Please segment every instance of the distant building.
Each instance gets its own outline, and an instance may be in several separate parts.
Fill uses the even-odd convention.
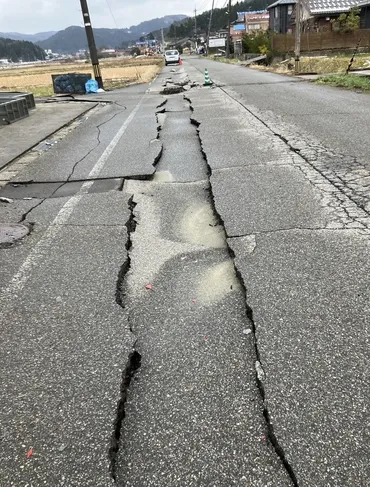
[[[333,26],[332,21],[338,18],[341,14],[349,12],[352,8],[357,7],[360,9],[360,14],[361,28],[370,28],[370,0],[361,1],[357,0],[306,0],[302,2],[302,22],[304,30],[308,32],[318,32],[333,31]],[[266,8],[270,14],[270,28],[273,32],[281,34],[292,33],[295,28],[295,14],[296,0],[278,0]]]
[[[115,54],[116,52],[116,50],[114,49],[102,49],[100,52],[104,54]]]
[[[10,64],[9,60],[7,58],[4,58],[0,59],[0,64]]]
[[[231,31],[231,35],[234,41],[241,39],[243,35],[257,31],[262,30],[266,31],[269,27],[269,23],[270,15],[267,10],[259,10],[259,11],[237,12],[237,19],[232,25]]]
[[[267,10],[262,10],[264,11],[248,12],[245,15],[246,32],[248,33],[252,31],[257,31],[261,30],[266,31],[269,27],[269,21],[270,15]]]

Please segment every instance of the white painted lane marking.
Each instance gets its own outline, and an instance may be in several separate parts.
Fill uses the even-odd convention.
[[[36,267],[44,257],[52,242],[60,231],[63,225],[67,223],[72,213],[83,197],[88,191],[94,183],[94,181],[86,181],[81,187],[78,192],[65,203],[49,226],[44,234],[35,246],[17,272],[13,277],[9,285],[0,293],[4,297],[9,297],[20,292],[29,278],[32,268]],[[117,133],[106,148],[88,175],[87,179],[95,178],[99,176],[105,164],[137,113],[144,99],[144,96],[136,106]]]

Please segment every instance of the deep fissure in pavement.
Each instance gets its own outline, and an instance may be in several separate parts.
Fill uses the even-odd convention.
[[[156,389],[156,386],[154,381],[159,380],[158,378],[162,375],[159,371],[159,375],[157,378],[155,370],[157,366],[155,365],[156,361],[161,360],[160,357],[164,352],[164,350],[167,350],[166,355],[167,355],[166,360],[169,364],[172,362],[170,357],[173,353],[177,354],[176,349],[177,346],[176,343],[179,338],[177,335],[176,327],[174,330],[170,330],[160,321],[157,323],[158,327],[153,329],[151,324],[150,329],[142,328],[141,322],[146,313],[145,308],[149,305],[144,303],[146,302],[141,303],[141,297],[137,303],[138,298],[136,298],[135,293],[132,289],[135,289],[134,283],[136,278],[140,278],[135,273],[139,272],[137,269],[137,261],[140,256],[138,253],[140,254],[140,243],[138,239],[144,238],[148,238],[145,231],[145,226],[152,223],[156,228],[157,226],[154,222],[150,222],[151,219],[149,215],[145,216],[142,212],[144,210],[140,210],[140,215],[141,219],[139,221],[139,236],[136,231],[134,242],[131,238],[133,233],[136,229],[136,219],[134,213],[135,203],[140,204],[140,197],[135,196],[135,194],[140,195],[145,195],[145,185],[148,184],[150,185],[154,183],[139,183],[143,185],[143,189],[140,193],[134,192],[134,198],[130,201],[131,216],[127,226],[129,231],[129,237],[127,250],[129,255],[126,262],[122,268],[119,280],[117,286],[117,302],[122,306],[124,306],[128,309],[130,317],[129,318],[130,322],[131,330],[135,334],[137,338],[140,342],[140,358],[141,372],[138,377],[138,381],[135,388],[130,387],[131,381],[132,380],[128,381],[126,377],[126,371],[123,377],[123,379],[121,391],[122,391],[121,400],[118,408],[117,421],[115,425],[114,440],[112,444],[112,448],[110,452],[112,465],[112,476],[121,486],[122,484],[126,485],[127,476],[134,476],[134,480],[138,476],[140,476],[136,480],[137,483],[131,484],[129,485],[143,485],[142,482],[145,482],[147,479],[145,471],[150,470],[150,465],[148,465],[142,457],[141,462],[145,463],[141,467],[141,474],[133,473],[133,472],[131,463],[134,459],[128,460],[128,456],[130,453],[130,446],[132,449],[132,442],[136,442],[140,436],[140,432],[138,431],[136,432],[134,437],[132,437],[132,428],[134,428],[134,423],[132,422],[140,421],[137,417],[138,412],[132,416],[132,401],[138,400],[140,405],[142,401],[147,402],[150,407],[155,407],[154,404],[151,404],[152,399],[144,396],[141,400],[136,398],[141,396],[142,392],[139,392],[143,386],[145,389],[145,384],[148,379],[148,374],[150,377],[153,373],[155,378],[150,381],[152,388]],[[203,262],[199,270],[198,268],[200,264],[193,265],[192,264],[187,272],[191,272],[188,277],[184,268],[183,272],[182,270],[183,264],[179,265],[174,264],[175,268],[171,262],[170,256],[166,256],[166,257],[162,265],[159,269],[169,266],[169,282],[173,279],[177,282],[176,276],[179,272],[179,277],[181,274],[181,280],[184,279],[186,283],[189,278],[192,283],[192,287],[196,281],[193,280],[197,278],[197,273],[201,272],[201,269],[206,266],[204,271],[206,275],[214,268],[213,266],[217,263],[216,267],[217,269],[220,265],[228,267],[230,262],[231,274],[234,274],[230,281],[228,291],[224,291],[227,293],[232,293],[231,297],[224,300],[224,306],[226,306],[226,309],[230,309],[228,316],[227,314],[228,326],[223,330],[222,328],[217,331],[216,336],[219,332],[222,336],[226,331],[230,325],[231,331],[234,325],[233,321],[241,320],[239,323],[239,332],[241,332],[241,327],[247,325],[248,327],[252,327],[252,333],[254,337],[250,336],[246,343],[248,343],[248,348],[246,345],[238,344],[232,352],[237,354],[241,352],[241,346],[245,350],[244,355],[247,349],[249,349],[249,355],[247,359],[248,352],[245,358],[245,366],[243,371],[246,375],[244,380],[247,382],[240,386],[237,395],[242,403],[248,400],[247,398],[251,393],[253,396],[253,401],[255,401],[257,410],[255,411],[256,416],[253,422],[255,421],[260,422],[257,418],[261,418],[261,425],[265,423],[263,427],[266,428],[266,434],[270,442],[271,446],[271,452],[275,452],[277,454],[277,458],[276,463],[281,462],[289,476],[293,484],[293,485],[297,485],[294,474],[290,468],[289,464],[286,462],[283,451],[279,446],[274,435],[267,408],[265,401],[263,386],[259,381],[256,370],[254,370],[253,363],[258,364],[260,359],[257,346],[255,334],[255,330],[253,322],[253,315],[252,310],[248,307],[246,297],[246,291],[244,283],[242,279],[235,266],[234,258],[233,253],[227,244],[223,236],[223,242],[221,245],[221,249],[219,244],[215,245],[213,250],[211,250],[212,246],[210,247],[204,247],[195,254],[189,253],[189,251],[184,254],[180,261],[187,262],[189,258],[191,263],[191,255],[200,255],[196,258],[195,262]],[[182,172],[176,175],[180,178],[180,180],[172,181],[172,180],[164,183],[160,180],[161,184],[148,188],[150,193],[149,195],[149,201],[155,199],[156,193],[159,200],[164,202],[160,204],[169,204],[172,207],[176,208],[176,205],[171,199],[166,203],[167,198],[172,198],[179,198],[177,205],[182,208],[182,204],[188,205],[192,198],[191,190],[192,191],[196,190],[199,195],[203,192],[203,199],[204,203],[202,203],[210,206],[210,211],[213,215],[212,216],[212,220],[207,223],[204,223],[204,227],[200,229],[200,233],[208,232],[210,228],[222,229],[223,234],[225,235],[223,222],[221,218],[216,209],[210,180],[212,173],[211,169],[208,163],[206,154],[204,152],[200,137],[198,130],[195,130],[195,140],[198,142],[194,142],[194,150],[198,151],[199,162],[196,164],[205,165],[200,173],[205,175],[200,179],[190,175],[185,176]],[[171,283],[168,283],[158,277],[160,283],[160,287],[162,287],[164,293],[164,289],[170,285],[171,293],[169,289],[167,295],[166,292],[161,299],[162,291],[157,291],[160,295],[156,298],[159,299],[158,303],[159,309],[162,305],[165,306],[170,306],[169,302],[173,302],[177,304],[171,305],[175,308],[179,310],[176,312],[182,314],[180,313],[184,312],[186,317],[186,312],[182,308],[180,302],[184,299],[183,296],[187,289],[187,287],[184,292],[181,292],[181,299],[173,297],[168,301],[173,292],[175,291],[173,287],[171,288]],[[177,114],[179,118],[174,117],[171,121],[172,116],[165,122],[171,126],[173,123],[176,126],[175,131],[180,129],[181,123],[180,122],[185,116],[187,119],[189,124],[199,127],[198,122],[191,117],[187,118],[186,111],[192,111],[191,101],[188,99],[186,99],[187,103],[187,110],[174,110]],[[170,165],[166,167],[166,164],[173,164],[173,161],[171,161],[171,153],[173,157],[175,155],[170,151],[166,153],[166,144],[171,141],[171,137],[166,133],[165,137],[164,150],[164,154],[168,156],[162,160],[160,164],[162,169],[166,169],[171,168],[176,172],[176,168]],[[170,385],[160,379],[160,384],[159,388],[156,392],[157,397],[156,401],[161,401],[161,394],[164,397],[168,397],[169,389]],[[233,311],[232,313],[231,311],[234,307],[227,308],[234,299],[238,304],[234,306],[239,310],[242,311],[244,306],[244,319],[241,313],[239,318],[229,316],[240,312]],[[177,186],[184,183],[189,184],[187,183],[193,182],[194,188],[190,190],[191,186],[188,186],[190,193],[188,194],[185,193],[185,196],[181,196],[181,186]],[[230,409],[228,404],[222,402],[220,406],[221,406],[221,410],[225,409],[226,416],[222,423],[225,421],[225,425],[229,424],[228,423],[228,415],[231,414]],[[227,456],[231,453],[228,450],[228,440],[222,436],[223,439],[221,444],[217,447],[228,452]],[[217,280],[212,283],[216,286],[218,279],[222,283],[228,280],[222,275],[214,274],[216,275],[212,278]],[[159,313],[155,311],[156,307],[152,311],[151,320],[155,324],[159,318],[158,314]],[[157,340],[161,341],[164,340],[162,347],[161,352],[156,352],[152,350],[158,346],[156,343]],[[238,387],[236,383],[242,379],[240,377],[236,378],[235,376],[234,381],[231,377],[231,383],[228,387],[235,388],[233,387]],[[196,402],[202,398],[205,393],[204,391],[199,390],[194,399]],[[202,414],[202,410],[204,407],[207,412],[207,404],[211,398],[206,396],[207,400],[202,403],[201,409],[198,413]],[[208,311],[208,304],[204,309],[200,308],[199,312],[206,317],[210,311]],[[268,452],[270,448],[268,445],[270,443],[266,442],[266,444],[262,449],[265,453],[269,459],[270,454],[266,452]],[[201,387],[198,383],[198,379],[194,378],[192,382],[192,386],[197,392],[197,387]],[[201,327],[201,323],[200,323],[192,329],[192,333],[202,333],[201,328],[198,331],[199,326]],[[152,436],[150,431],[147,433],[143,433],[146,440],[149,435],[149,443],[151,437],[154,442],[156,435]],[[177,387],[171,391],[175,398],[179,394],[181,389],[177,391]],[[215,435],[215,439],[220,433],[219,429],[224,427],[219,426],[211,436]],[[161,485],[172,485],[172,482],[166,484],[164,477],[161,481]],[[181,444],[181,434],[179,438],[174,437],[173,441],[176,443],[178,440]],[[212,295],[214,291],[206,289],[211,296],[211,302],[213,298]],[[123,461],[124,469],[129,469],[125,472],[127,473],[123,473],[121,464]],[[191,456],[196,453],[196,450],[186,453]],[[247,378],[249,376],[251,377],[251,381],[250,386],[246,384],[248,384]],[[185,330],[188,326],[192,326],[191,323],[184,323]],[[150,242],[150,246],[155,247],[156,243],[154,241]],[[163,407],[165,410],[170,406],[165,403],[164,402]],[[153,452],[147,453],[152,460],[152,455],[156,455]],[[198,189],[196,189],[200,182],[205,183]],[[238,475],[238,469],[233,471],[233,475]],[[226,392],[221,390],[217,393],[223,395]],[[245,390],[243,389],[247,388],[244,397],[241,390]],[[181,480],[183,482],[186,480],[183,473]],[[215,320],[212,326],[217,326],[217,320]],[[128,403],[129,415],[128,417],[126,407]],[[139,404],[134,407],[135,412],[138,407],[140,411]],[[240,295],[238,290],[240,287],[243,293]],[[181,407],[186,409],[186,403],[182,403],[183,405]],[[172,473],[166,472],[170,479]],[[161,113],[166,115],[166,110],[162,110]],[[214,389],[213,392],[209,391],[210,396],[215,393]],[[285,484],[279,484],[279,480],[276,485],[287,485],[285,480]],[[175,181],[176,185],[167,184]],[[160,414],[166,416],[166,413],[161,411]],[[198,473],[200,476],[205,474],[199,471]],[[146,296],[153,296],[151,291],[149,291],[149,295]],[[207,323],[211,319],[211,323],[213,318],[208,318],[207,319]],[[171,111],[168,111],[167,115],[171,115]],[[188,171],[192,172],[191,171],[191,166],[189,166]],[[179,330],[180,336],[184,332]],[[189,352],[188,350],[183,354],[187,355]],[[244,442],[243,437],[238,440]],[[181,208],[179,215],[184,211]],[[118,455],[121,459],[121,462],[118,461]],[[185,426],[185,430],[190,427],[191,426]],[[207,266],[212,265],[207,271]],[[181,204],[182,199],[181,198],[186,198]],[[212,355],[212,361],[216,357]],[[129,462],[130,468],[125,462]],[[215,473],[207,473],[211,476]],[[134,264],[133,266],[132,259],[134,257]],[[228,376],[231,372],[227,372],[226,375]],[[248,387],[252,387],[251,388],[247,393]],[[132,366],[128,365],[130,371]],[[272,459],[265,461],[272,462]],[[180,466],[180,471],[181,468],[186,466],[185,464],[184,466]],[[189,267],[190,263],[185,267],[185,268]],[[185,302],[183,306],[188,306]],[[221,339],[221,343],[226,340]],[[136,347],[134,351],[138,353]],[[205,365],[206,370],[209,365]],[[244,422],[248,421],[244,417]],[[180,124],[177,128],[176,123]],[[185,239],[190,237],[189,236],[185,236]],[[256,381],[257,381],[258,390],[256,386]],[[245,424],[242,429],[243,429],[247,426]],[[163,167],[162,162],[165,162],[164,166]],[[203,443],[204,439],[203,437],[201,443]],[[180,348],[184,345],[181,343]],[[166,399],[171,402],[170,398]],[[189,157],[185,160],[189,161]],[[197,173],[199,176],[199,168]],[[167,300],[169,304],[165,304]],[[171,366],[175,366],[174,362]],[[164,389],[161,393],[160,389]],[[275,453],[271,453],[272,457]],[[271,464],[269,468],[273,468]],[[138,289],[139,294],[141,289]],[[165,299],[163,304],[162,299]],[[171,340],[167,343],[166,340]],[[195,352],[192,353],[199,353],[199,351]],[[262,421],[263,416],[265,421]],[[188,164],[184,162],[185,166]],[[194,268],[193,272],[190,270]],[[227,342],[228,342],[230,338],[229,336]],[[217,356],[216,350],[214,352]],[[184,456],[187,454],[183,452]],[[246,468],[244,464],[243,469]],[[176,220],[175,216],[172,217]],[[175,294],[179,291],[176,290]],[[196,302],[194,299],[191,301]],[[145,450],[144,446],[141,447]],[[167,272],[164,269],[163,272]],[[165,329],[162,329],[164,325]],[[208,340],[207,336],[205,340]],[[232,372],[231,374],[232,378],[233,376]],[[215,415],[215,412],[211,413]],[[251,412],[247,413],[251,415]],[[152,425],[150,429],[153,429]],[[167,468],[164,465],[163,468]],[[186,370],[183,371],[185,374]],[[158,484],[152,484],[155,485],[160,485]],[[223,311],[221,314],[225,313]],[[143,317],[141,315],[144,313]],[[229,324],[229,319],[231,321]],[[149,462],[152,461],[148,459]],[[183,115],[180,113],[183,112]],[[179,240],[182,242],[182,239]],[[149,287],[152,289],[152,286]],[[154,303],[151,305],[154,306]],[[151,355],[154,353],[154,356]],[[161,367],[158,368],[161,370]],[[196,371],[193,372],[196,374]],[[259,391],[259,394],[256,392]],[[140,419],[143,421],[143,418]],[[249,472],[246,473],[249,475]],[[194,218],[193,216],[190,218]],[[194,253],[194,249],[192,252]],[[218,319],[222,319],[221,317]],[[166,389],[168,392],[166,393]],[[156,426],[154,426],[155,430]],[[245,446],[241,449],[245,448]],[[263,450],[263,448],[267,449]],[[270,474],[266,474],[267,476]],[[147,222],[146,217],[148,220]],[[145,458],[145,452],[144,455]]]
[[[122,376],[122,380],[120,388],[120,398],[117,405],[116,415],[113,426],[113,431],[111,439],[111,444],[108,455],[109,456],[112,479],[116,480],[117,456],[121,434],[122,424],[125,418],[125,405],[127,401],[128,390],[132,380],[141,365],[141,356],[136,347],[136,341],[133,346],[133,349],[128,358],[126,366],[123,371]],[[118,274],[116,289],[116,301],[119,306],[125,309],[125,284],[126,276],[130,269],[131,265],[131,260],[130,253],[132,245],[132,233],[135,232],[137,223],[135,218],[134,209],[136,205],[131,197],[128,202],[128,206],[130,211],[129,219],[126,223],[127,232],[126,249],[126,258]],[[130,327],[130,332],[133,333],[131,326]]]
[[[111,476],[116,481],[117,459],[121,437],[122,425],[126,415],[125,408],[127,400],[128,391],[132,380],[141,365],[141,355],[137,349],[136,340],[133,345],[133,349],[129,356],[125,367],[122,374],[122,380],[120,388],[120,398],[117,405],[116,415],[113,426],[113,431],[111,439],[111,444],[108,454],[110,464]],[[126,258],[119,270],[116,287],[116,301],[118,305],[124,309],[126,306],[125,300],[127,283],[126,278],[131,266],[132,235],[136,229],[137,223],[134,211],[136,205],[132,195],[128,201],[128,207],[130,211],[129,218],[125,225],[127,229],[126,250]],[[161,150],[152,163],[155,168],[163,154],[163,144]],[[157,139],[160,139],[161,126],[158,119],[158,114],[160,111],[155,114],[157,122]],[[147,180],[150,176],[137,178],[133,177],[125,179],[134,179]],[[134,334],[130,321],[130,316],[128,316],[128,321],[130,328],[130,332]],[[167,102],[166,98],[157,108],[162,108]]]
[[[117,459],[117,455],[119,448],[119,443],[121,435],[122,422],[124,421],[126,413],[125,412],[125,407],[127,400],[128,391],[133,378],[141,365],[141,355],[136,349],[134,344],[133,350],[130,354],[125,368],[122,375],[122,381],[120,391],[120,399],[118,403],[116,418],[114,424],[114,431],[111,440],[111,445],[109,451],[109,457],[111,464],[111,474],[113,479],[116,480]]]
[[[243,290],[246,312],[246,317],[252,328],[254,346],[256,358],[256,381],[263,405],[263,414],[266,422],[269,439],[276,453],[281,460],[294,486],[298,487],[298,481],[293,469],[286,457],[284,451],[279,442],[274,432],[274,428],[271,419],[263,383],[263,379],[260,375],[260,370],[263,369],[262,361],[258,345],[255,322],[254,321],[252,308],[248,305],[247,287],[241,274],[235,263],[235,254],[227,242],[227,249],[232,260],[237,278],[240,283]],[[191,117],[191,123],[196,126],[202,153],[206,164],[209,177],[209,190],[213,211],[220,224],[224,228],[227,239],[228,237],[224,222],[221,216],[217,210],[213,193],[211,180],[212,174],[212,169],[208,162],[207,155],[204,150],[199,130],[200,124],[195,118]],[[187,98],[189,102],[191,107],[191,99]]]
[[[128,220],[125,225],[127,229],[126,252],[126,258],[119,272],[117,281],[116,292],[116,300],[117,304],[123,308],[125,307],[124,300],[125,291],[124,289],[125,283],[125,279],[126,275],[130,268],[131,264],[131,260],[130,253],[132,245],[132,233],[135,232],[136,227],[137,223],[135,218],[134,209],[136,205],[131,196],[128,202],[128,206],[130,211],[130,216]]]

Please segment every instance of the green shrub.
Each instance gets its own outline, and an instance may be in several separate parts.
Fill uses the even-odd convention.
[[[244,53],[254,53],[259,54],[266,55],[268,59],[272,56],[271,43],[270,37],[268,31],[256,31],[249,34],[244,35],[242,40],[243,48]]]
[[[352,32],[360,28],[360,10],[358,7],[354,7],[347,13],[343,13],[336,19],[331,20],[332,25],[334,31],[339,32]]]

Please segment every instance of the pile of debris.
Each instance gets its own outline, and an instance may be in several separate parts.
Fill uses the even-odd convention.
[[[172,77],[166,78],[163,84],[164,89],[161,92],[161,94],[166,95],[181,93],[195,87],[199,87],[200,85],[199,83],[193,82],[189,79],[189,77],[182,72],[174,69],[170,71],[173,72],[180,78],[175,82]]]
[[[35,102],[34,97],[32,93],[12,92],[0,92],[0,125],[5,125],[10,124],[29,116],[29,111],[35,108]]]

